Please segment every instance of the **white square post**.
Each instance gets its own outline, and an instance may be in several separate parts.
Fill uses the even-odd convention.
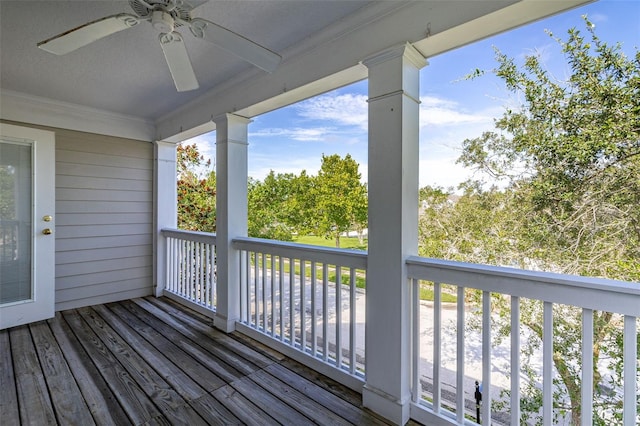
[[[154,291],[155,297],[161,297],[165,288],[167,264],[166,253],[166,240],[161,234],[162,228],[177,228],[177,185],[176,164],[177,144],[168,142],[158,141],[154,145],[154,248],[155,258],[153,274]]]
[[[411,349],[409,284],[407,279],[405,259],[418,253],[418,202],[419,70],[427,64],[425,58],[408,43],[382,52],[364,61],[369,73],[368,120],[369,124],[368,160],[369,220],[366,314],[366,382],[363,392],[363,405],[399,425],[408,422],[411,396]]]
[[[217,183],[216,206],[216,224],[217,304],[214,326],[226,332],[235,331],[235,323],[240,317],[240,253],[232,248],[232,238],[247,236],[247,214],[248,144],[248,129],[249,119],[231,114],[225,114],[214,119],[216,126],[216,179]]]

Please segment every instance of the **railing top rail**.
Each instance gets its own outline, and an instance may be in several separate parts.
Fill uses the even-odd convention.
[[[182,230],[176,229],[165,228],[160,231],[164,237],[168,237],[177,238],[185,240],[205,243],[210,244],[216,244],[216,234],[212,233],[205,232]]]
[[[243,237],[232,239],[233,247],[240,250],[263,252],[285,257],[315,261],[342,266],[363,269],[367,269],[367,252],[347,249],[332,248],[303,244],[256,238]]]
[[[640,283],[626,282],[601,278],[577,276],[556,273],[524,270],[514,268],[483,265],[413,256],[407,259],[408,277],[459,285],[481,290],[582,307],[591,309],[602,310],[640,317]]]

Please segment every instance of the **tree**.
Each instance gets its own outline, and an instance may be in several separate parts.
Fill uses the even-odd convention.
[[[180,229],[208,232],[215,232],[216,228],[216,178],[215,171],[211,169],[211,160],[206,160],[199,152],[196,145],[177,145],[177,179],[178,213],[178,225]]]
[[[262,182],[250,179],[249,183],[248,198],[249,209],[248,214],[248,227],[249,235],[255,237],[291,241],[294,233],[302,232],[308,228],[308,216],[311,208],[307,205],[312,180],[303,170],[299,176],[291,173],[283,174],[275,174],[272,169]]]
[[[426,245],[427,249],[461,260],[543,269],[551,271],[635,281],[640,281],[640,100],[640,51],[632,58],[625,56],[620,45],[609,45],[598,38],[591,23],[585,19],[589,41],[576,29],[569,30],[566,42],[550,35],[560,45],[571,74],[566,80],[556,80],[535,55],[527,56],[522,66],[496,49],[497,66],[493,71],[521,101],[520,107],[507,109],[495,123],[495,130],[464,142],[460,163],[508,181],[508,188],[483,190],[480,183],[467,183],[464,196],[453,206],[441,205],[440,212],[422,217],[424,231],[445,239],[443,243]],[[580,383],[580,310],[565,306],[554,306],[554,362],[559,378],[555,381],[555,414],[570,416],[573,425],[581,421]],[[594,312],[594,423],[599,424],[621,423],[619,393],[610,391],[620,385],[620,330],[617,316],[607,312]],[[521,321],[534,334],[523,349],[524,358],[542,338],[541,308],[536,302],[521,305]],[[541,404],[540,390],[531,384],[523,393],[522,406],[523,418],[535,419]],[[509,307],[497,296],[493,301],[498,313],[496,323],[502,337],[508,333]],[[484,74],[477,70],[471,78]],[[534,372],[526,370],[532,380]]]
[[[314,203],[313,214],[314,222],[312,226],[316,234],[336,240],[336,247],[340,247],[340,235],[364,223],[365,213],[367,206],[367,192],[366,187],[360,180],[361,176],[358,170],[358,164],[348,153],[343,160],[338,154],[328,156],[322,155],[322,162],[320,171],[315,179],[311,194]]]

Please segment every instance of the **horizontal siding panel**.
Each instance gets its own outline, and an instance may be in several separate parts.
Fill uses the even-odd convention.
[[[78,164],[63,162],[61,158],[56,167],[56,175],[62,175],[77,176],[96,177],[118,179],[130,179],[151,181],[153,177],[153,170],[136,169],[116,167]]]
[[[58,175],[56,178],[56,185],[58,189],[62,188],[85,189],[110,190],[148,191],[152,191],[152,182],[147,180],[141,180],[117,178],[119,179],[94,177],[78,176]]]
[[[91,286],[99,284],[117,282],[125,280],[129,280],[139,278],[148,278],[151,283],[152,272],[151,267],[142,267],[140,268],[123,269],[104,272],[100,272],[83,275],[77,275],[65,277],[60,277],[56,279],[56,289],[59,290],[87,286]]]
[[[56,210],[57,214],[72,213],[104,213],[108,212],[121,213],[145,213],[152,214],[152,202],[123,202],[93,201],[89,202],[81,201],[60,201],[56,200]]]
[[[78,135],[76,132],[63,131],[57,132],[56,149],[62,150],[77,151],[126,157],[148,159],[153,157],[153,144],[149,142],[145,142],[91,134],[84,134]]]
[[[112,271],[123,269],[142,268],[149,267],[149,272],[152,265],[152,256],[141,256],[139,257],[133,257],[114,259],[88,261],[69,264],[56,265],[56,278],[69,277],[73,276]]]
[[[72,251],[56,252],[55,261],[57,266],[68,264],[73,264],[81,262],[87,262],[100,260],[119,259],[130,257],[143,256],[152,256],[152,248],[148,245],[140,245],[136,246],[130,246],[109,248],[89,249],[78,251],[76,250]]]
[[[56,239],[56,252],[71,251],[75,251],[91,249],[104,248],[125,247],[135,245],[152,245],[152,234],[141,234],[139,235],[115,236],[88,238]]]
[[[152,294],[153,256],[153,165],[154,151],[152,143],[65,130],[56,129],[56,211],[55,215],[56,257],[56,309],[64,309]]]
[[[56,199],[62,201],[137,201],[152,202],[152,193],[148,191],[116,190],[77,189],[58,188],[56,192]]]
[[[67,238],[89,238],[107,236],[119,236],[139,234],[147,234],[151,233],[151,225],[127,224],[117,224],[113,225],[104,225],[96,226],[92,225],[72,226],[56,226],[56,232],[57,236],[62,239]]]
[[[67,213],[61,215],[56,218],[56,225],[59,227],[69,225],[90,225],[143,224],[152,224],[153,219],[149,213]]]
[[[87,152],[56,149],[56,157],[62,158],[65,162],[70,163],[117,167],[131,169],[138,169],[151,170],[153,167],[152,158],[138,158],[114,155],[109,155]]]
[[[66,294],[56,294],[56,301],[55,310],[60,311],[98,304],[102,304],[152,295],[153,288],[150,286],[138,289],[118,292],[111,292],[107,294],[80,299],[65,299]]]
[[[119,293],[127,291],[139,290],[144,289],[148,290],[152,287],[150,278],[141,278],[139,279],[128,280],[116,282],[105,283],[79,288],[64,290],[58,290],[56,293],[56,300],[63,300],[84,299],[90,297],[97,297],[112,293]]]

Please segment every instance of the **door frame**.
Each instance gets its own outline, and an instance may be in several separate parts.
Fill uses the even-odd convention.
[[[9,140],[29,143],[32,147],[32,183],[33,187],[32,198],[32,252],[31,257],[32,299],[24,300],[0,305],[0,329],[16,326],[53,317],[55,310],[55,132],[3,123],[0,123],[0,136]],[[42,233],[47,228],[51,230],[50,234]],[[51,216],[51,221],[45,221],[45,216]]]

